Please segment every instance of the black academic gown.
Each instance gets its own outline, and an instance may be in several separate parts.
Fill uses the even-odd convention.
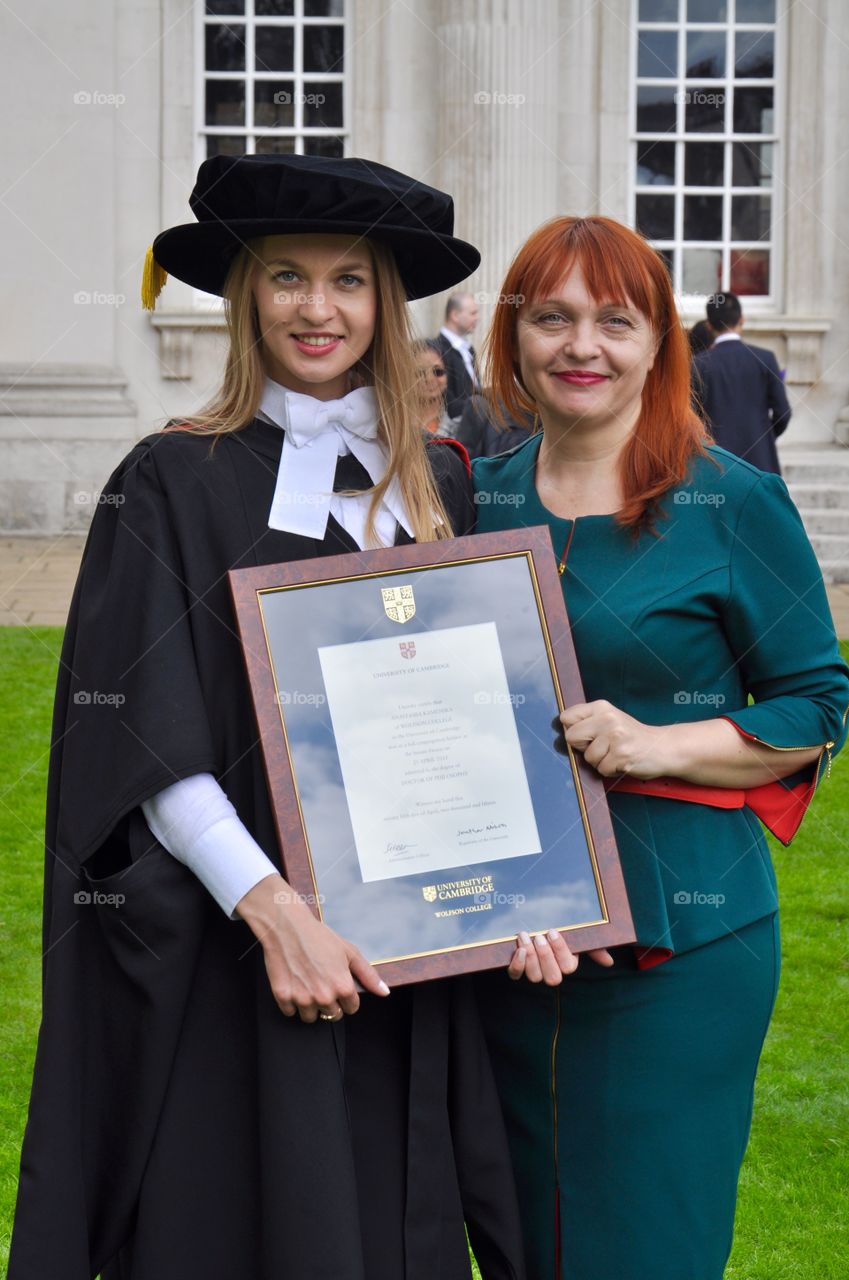
[[[352,551],[355,545],[332,517],[323,542],[267,529],[282,440],[279,428],[256,420],[209,451],[209,439],[178,431],[150,436],[131,449],[103,490],[88,538],[64,638],[55,706],[47,800],[44,911],[43,1007],[11,1248],[9,1280],[107,1280],[468,1280],[464,1218],[487,1280],[522,1277],[520,1233],[501,1119],[470,989],[462,979],[397,989],[387,1000],[366,996],[356,1017],[308,1025],[282,1015],[271,994],[261,948],[244,922],[229,921],[199,880],[153,839],[138,805],[174,780],[207,770],[220,781],[244,823],[275,863],[280,863],[251,703],[225,575],[228,568]],[[457,533],[473,521],[466,471],[455,447],[435,441],[427,450]],[[363,487],[370,482],[355,458],[340,459],[336,488]]]

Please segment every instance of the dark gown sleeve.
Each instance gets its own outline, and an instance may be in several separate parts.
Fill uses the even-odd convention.
[[[8,1274],[11,1280],[53,1276],[69,1280],[89,1280],[107,1264],[131,1232],[138,1191],[156,1134],[209,911],[202,885],[153,839],[137,804],[174,779],[201,770],[215,771],[217,762],[193,656],[191,614],[193,603],[185,584],[151,448],[143,443],[128,454],[104,487],[91,527],[65,630],[54,709],[46,805],[41,1019],[21,1164]]]
[[[157,445],[142,443],[130,452],[107,482],[90,529],[66,631],[56,697],[54,728],[58,771],[57,852],[73,866],[79,866],[101,849],[94,868],[99,875],[118,869],[119,848],[100,849],[119,820],[143,800],[182,777],[201,771],[216,773],[220,768],[198,675],[192,637],[193,612],[206,606],[189,591],[157,470]]]
[[[450,519],[454,536],[462,536],[474,532],[476,521],[476,511],[469,456],[463,444],[447,436],[427,441],[426,449],[434,477]]]

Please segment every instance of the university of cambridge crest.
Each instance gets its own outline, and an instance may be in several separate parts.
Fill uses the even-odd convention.
[[[398,587],[382,588],[381,592],[386,616],[391,620],[401,624],[408,622],[415,614],[416,608],[412,584]]]
[[[426,902],[434,902],[437,898],[437,891],[436,886],[432,885],[430,886],[424,886],[422,889],[423,897]]]

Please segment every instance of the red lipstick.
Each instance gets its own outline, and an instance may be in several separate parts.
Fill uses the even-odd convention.
[[[575,385],[584,386],[594,385],[606,380],[606,375],[597,374],[587,371],[570,370],[556,373],[552,375],[561,380]]]

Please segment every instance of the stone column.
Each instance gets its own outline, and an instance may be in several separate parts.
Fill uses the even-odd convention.
[[[436,160],[439,184],[454,194],[458,234],[476,244],[482,252],[482,266],[469,283],[470,290],[481,293],[481,333],[485,330],[502,278],[518,246],[537,225],[558,212],[559,128],[560,95],[557,71],[562,55],[560,5],[548,0],[439,0],[434,7],[437,48],[438,118]]]

